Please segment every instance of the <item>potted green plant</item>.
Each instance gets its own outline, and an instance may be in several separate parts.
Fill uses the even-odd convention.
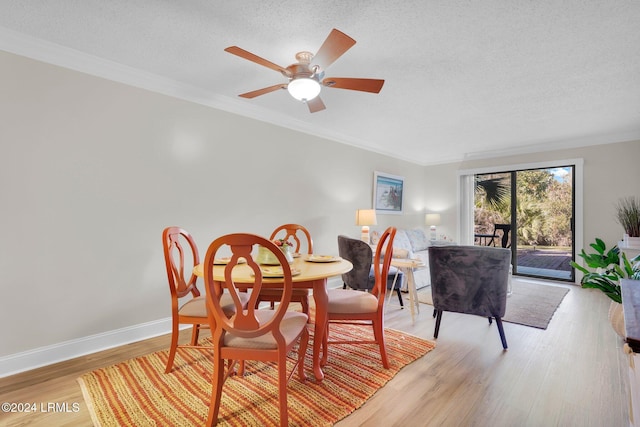
[[[630,196],[619,200],[615,207],[616,211],[616,220],[623,228],[625,232],[624,242],[628,247],[640,248],[640,198]]]
[[[640,254],[629,261],[623,251],[622,256],[620,250],[616,245],[608,251],[603,240],[596,238],[596,242],[589,245],[596,253],[587,254],[583,249],[579,255],[584,259],[586,265],[590,270],[572,261],[571,265],[577,270],[581,271],[584,275],[581,280],[581,287],[599,289],[612,300],[609,312],[609,318],[615,331],[621,336],[625,337],[624,320],[622,309],[622,298],[620,280],[626,278],[640,281]]]

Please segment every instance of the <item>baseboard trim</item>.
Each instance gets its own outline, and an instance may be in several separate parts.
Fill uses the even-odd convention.
[[[5,356],[0,358],[0,378],[2,378],[30,370],[104,350],[151,338],[171,332],[171,317],[162,319],[85,337],[59,343]]]

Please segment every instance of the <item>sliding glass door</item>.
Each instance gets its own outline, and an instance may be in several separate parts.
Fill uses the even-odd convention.
[[[474,201],[473,206],[474,244],[506,247],[512,250],[513,273],[517,275],[567,281],[575,281],[575,272],[569,263],[575,259],[575,229],[574,225],[575,211],[575,167],[570,164],[551,168],[537,168],[474,174]]]

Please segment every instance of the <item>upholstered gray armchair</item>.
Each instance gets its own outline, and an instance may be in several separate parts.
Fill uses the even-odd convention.
[[[482,316],[488,318],[490,325],[495,317],[503,348],[507,350],[507,343],[502,323],[506,308],[511,253],[509,249],[481,246],[432,246],[428,248],[433,304],[435,309],[436,321],[434,338],[438,337],[443,311],[455,312]]]
[[[361,240],[351,238],[343,235],[338,235],[338,249],[340,257],[349,261],[353,264],[353,269],[347,273],[342,275],[344,285],[357,290],[370,290],[374,288],[375,280],[372,264],[373,252],[371,247],[366,243]],[[387,280],[387,290],[393,288],[397,293],[400,305],[403,306],[403,302],[400,290],[404,274],[395,267],[390,265]],[[396,274],[398,275],[394,286],[394,281]]]

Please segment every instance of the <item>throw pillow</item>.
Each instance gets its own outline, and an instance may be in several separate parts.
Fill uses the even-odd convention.
[[[393,252],[393,258],[400,258],[405,259],[409,258],[409,251],[405,249],[397,248],[394,247]]]
[[[410,241],[404,229],[398,229],[393,243],[394,253],[394,258],[412,258],[413,256],[412,246]],[[401,251],[405,251],[401,253],[406,256],[401,256],[397,255]]]
[[[417,252],[425,250],[429,247],[429,240],[424,230],[419,228],[410,230],[406,230],[406,233],[411,245],[414,252]]]

